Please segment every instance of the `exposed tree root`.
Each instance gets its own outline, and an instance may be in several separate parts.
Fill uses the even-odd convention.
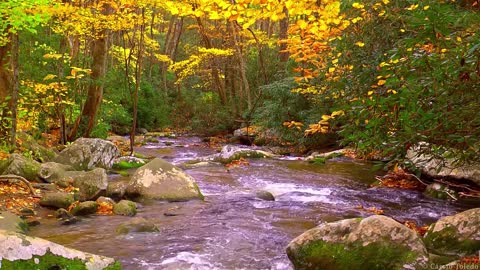
[[[0,181],[9,181],[11,180],[16,181],[20,181],[26,184],[29,190],[34,197],[40,197],[40,196],[36,194],[35,190],[31,184],[28,180],[21,176],[10,174],[6,175],[0,175]]]

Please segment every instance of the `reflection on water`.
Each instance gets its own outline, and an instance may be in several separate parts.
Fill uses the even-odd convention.
[[[330,222],[344,218],[366,216],[371,214],[355,208],[360,205],[366,208],[375,207],[383,209],[385,214],[401,221],[408,219],[424,224],[433,222],[440,217],[462,210],[461,206],[427,198],[417,192],[411,191],[368,187],[375,177],[370,164],[345,160],[329,161],[324,165],[315,165],[296,160],[275,160],[261,159],[251,161],[249,166],[226,169],[220,165],[187,170],[197,181],[205,197],[205,201],[195,201],[179,203],[156,202],[142,207],[137,215],[152,220],[161,230],[155,233],[133,233],[126,235],[116,235],[116,227],[131,218],[120,216],[93,216],[73,225],[61,226],[45,215],[41,226],[33,227],[32,234],[81,250],[113,257],[121,261],[125,269],[292,269],[284,251],[288,242],[298,235],[322,222]],[[211,149],[200,147],[201,141],[197,138],[180,138],[176,140],[169,140],[168,146],[163,142],[140,149],[144,154],[162,157],[175,164],[214,153]],[[254,196],[256,190],[267,190],[276,197],[276,201],[263,201]]]

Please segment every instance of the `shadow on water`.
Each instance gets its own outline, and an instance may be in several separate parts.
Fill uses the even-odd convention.
[[[439,218],[463,210],[462,206],[427,198],[418,192],[412,191],[370,187],[375,175],[369,163],[347,160],[328,161],[325,165],[309,164],[303,161],[261,159],[250,161],[250,165],[227,169],[220,165],[187,170],[196,180],[205,197],[205,201],[194,201],[179,203],[156,202],[142,207],[137,215],[151,220],[160,228],[158,233],[132,233],[125,235],[115,233],[117,226],[132,218],[121,216],[93,216],[73,225],[61,226],[54,220],[45,216],[41,226],[33,228],[32,234],[71,247],[120,259],[125,269],[292,269],[285,252],[286,245],[296,236],[322,222],[329,222],[352,217],[364,217],[372,214],[356,208],[361,205],[365,208],[376,207],[384,210],[384,214],[401,221],[413,220],[421,224],[431,223]],[[161,143],[153,144],[139,150],[146,154],[162,157],[176,164],[215,152],[202,146],[199,138],[179,138],[167,144]],[[257,190],[267,190],[275,196],[276,201],[263,201],[254,195]]]

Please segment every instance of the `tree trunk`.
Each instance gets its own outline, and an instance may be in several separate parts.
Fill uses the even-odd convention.
[[[17,116],[17,109],[19,90],[19,38],[18,34],[12,34],[11,60],[12,78],[12,84],[11,82],[12,90],[12,96],[10,104],[11,115],[11,119],[10,142],[12,146],[16,145]]]
[[[280,28],[279,39],[282,40],[286,40],[288,37],[288,23],[289,25],[288,18],[288,10],[284,7],[284,12],[286,16],[284,19],[280,20],[279,25],[280,23]],[[289,55],[287,51],[287,44],[283,42],[281,42],[279,50],[280,48],[279,56],[282,67],[284,68],[286,67],[286,63],[289,59]]]
[[[93,60],[91,77],[92,81],[88,89],[87,97],[80,116],[80,120],[77,119],[75,125],[70,134],[69,139],[74,140],[79,133],[88,138],[96,122],[96,118],[103,96],[103,84],[102,80],[105,76],[106,72],[106,68],[108,48],[108,38],[105,30],[101,37],[93,42]]]
[[[235,44],[235,48],[236,50],[239,63],[240,73],[242,82],[246,96],[247,100],[247,106],[248,110],[251,110],[252,106],[252,101],[251,92],[246,72],[246,63],[244,55],[242,46],[240,42],[240,37],[237,31],[236,26],[232,21],[232,32]]]
[[[11,43],[10,42],[5,45],[0,47],[0,137],[3,141],[7,141],[8,134],[9,118],[11,113],[10,109],[11,101],[6,98],[11,96],[11,74],[9,70],[10,58]]]
[[[130,136],[130,155],[133,155],[134,150],[133,148],[135,140],[136,127],[137,123],[138,101],[138,97],[140,89],[142,72],[143,60],[144,43],[145,23],[145,11],[146,10],[142,9],[142,23],[140,26],[140,36],[138,44],[137,59],[135,65],[135,88],[133,94],[133,118]]]

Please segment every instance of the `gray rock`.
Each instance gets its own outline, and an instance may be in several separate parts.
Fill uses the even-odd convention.
[[[447,176],[459,179],[468,179],[480,186],[480,163],[468,164],[456,164],[454,158],[447,157],[450,155],[454,156],[455,150],[445,150],[443,158],[434,157],[433,155],[427,153],[431,151],[432,146],[425,142],[421,142],[407,151],[406,158],[410,160],[414,166],[420,169],[423,173],[432,177]]]
[[[220,153],[208,156],[203,158],[197,161],[210,161],[219,162],[224,164],[228,164],[234,160],[237,160],[241,158],[272,158],[278,156],[274,154],[266,151],[247,148],[230,145],[225,145],[222,149]]]
[[[73,194],[64,192],[46,192],[42,197],[39,203],[41,206],[57,208],[67,208],[75,201],[74,196]]]
[[[161,159],[157,158],[145,165],[137,169],[130,181],[126,190],[126,196],[131,198],[164,200],[171,201],[186,201],[192,199],[204,199],[194,179],[189,175],[179,168]]]
[[[2,230],[0,230],[0,264],[3,269],[31,269],[32,265],[35,265],[35,269],[53,269],[54,265],[56,269],[75,269],[98,270],[103,269],[118,270],[122,267],[114,259],[106,257],[83,252],[65,247],[40,238],[26,236],[18,233]]]
[[[415,269],[422,269],[426,266],[428,259],[428,253],[422,241],[416,233],[405,226],[388,217],[376,215],[363,219],[349,219],[331,223],[322,224],[304,233],[291,241],[287,248],[287,254],[296,269]]]
[[[113,208],[113,213],[117,215],[132,216],[136,215],[137,210],[137,206],[136,203],[128,200],[121,200],[121,201],[114,205]]]
[[[55,160],[55,162],[72,166],[75,170],[90,170],[96,167],[107,169],[110,169],[113,163],[114,159],[120,156],[120,151],[112,142],[105,140],[94,138],[79,138],[74,143],[63,150]]]
[[[108,186],[106,192],[106,196],[111,198],[117,201],[121,200],[124,197],[126,189],[127,189],[128,183],[120,181],[116,181],[118,182],[112,182],[108,183]]]
[[[12,174],[16,175],[21,176],[27,179],[27,180],[34,181],[38,179],[38,173],[40,169],[40,163],[32,159],[31,159],[19,154],[15,153],[10,155],[8,167],[4,170],[3,174]]]
[[[157,226],[150,220],[148,220],[144,218],[139,217],[135,217],[133,218],[127,222],[122,224],[117,227],[116,232],[120,234],[126,234],[134,232],[158,232],[159,230]]]
[[[80,203],[74,207],[73,208],[71,211],[72,214],[76,216],[83,216],[88,215],[95,214],[98,208],[98,204],[94,201],[86,201]]]
[[[68,184],[66,180],[67,178],[65,175],[66,171],[70,171],[74,169],[71,166],[58,163],[54,162],[47,162],[41,164],[40,169],[38,173],[38,176],[43,180],[49,183],[54,183],[59,185],[60,186],[64,187],[68,186]]]
[[[480,249],[480,208],[475,208],[457,214],[452,216],[447,216],[440,219],[435,223],[431,225],[424,238],[424,242],[428,248],[438,254],[445,255],[476,255]]]
[[[0,214],[0,230],[4,230],[21,233],[26,233],[28,230],[28,226],[26,222],[18,216],[10,212],[6,211],[1,211]],[[0,256],[1,258],[1,254],[0,252]]]
[[[105,169],[101,168],[97,168],[91,171],[74,171],[66,172],[65,175],[73,184],[73,186],[79,188],[78,197],[79,201],[96,200],[100,196],[105,194],[108,186],[108,178]]]

